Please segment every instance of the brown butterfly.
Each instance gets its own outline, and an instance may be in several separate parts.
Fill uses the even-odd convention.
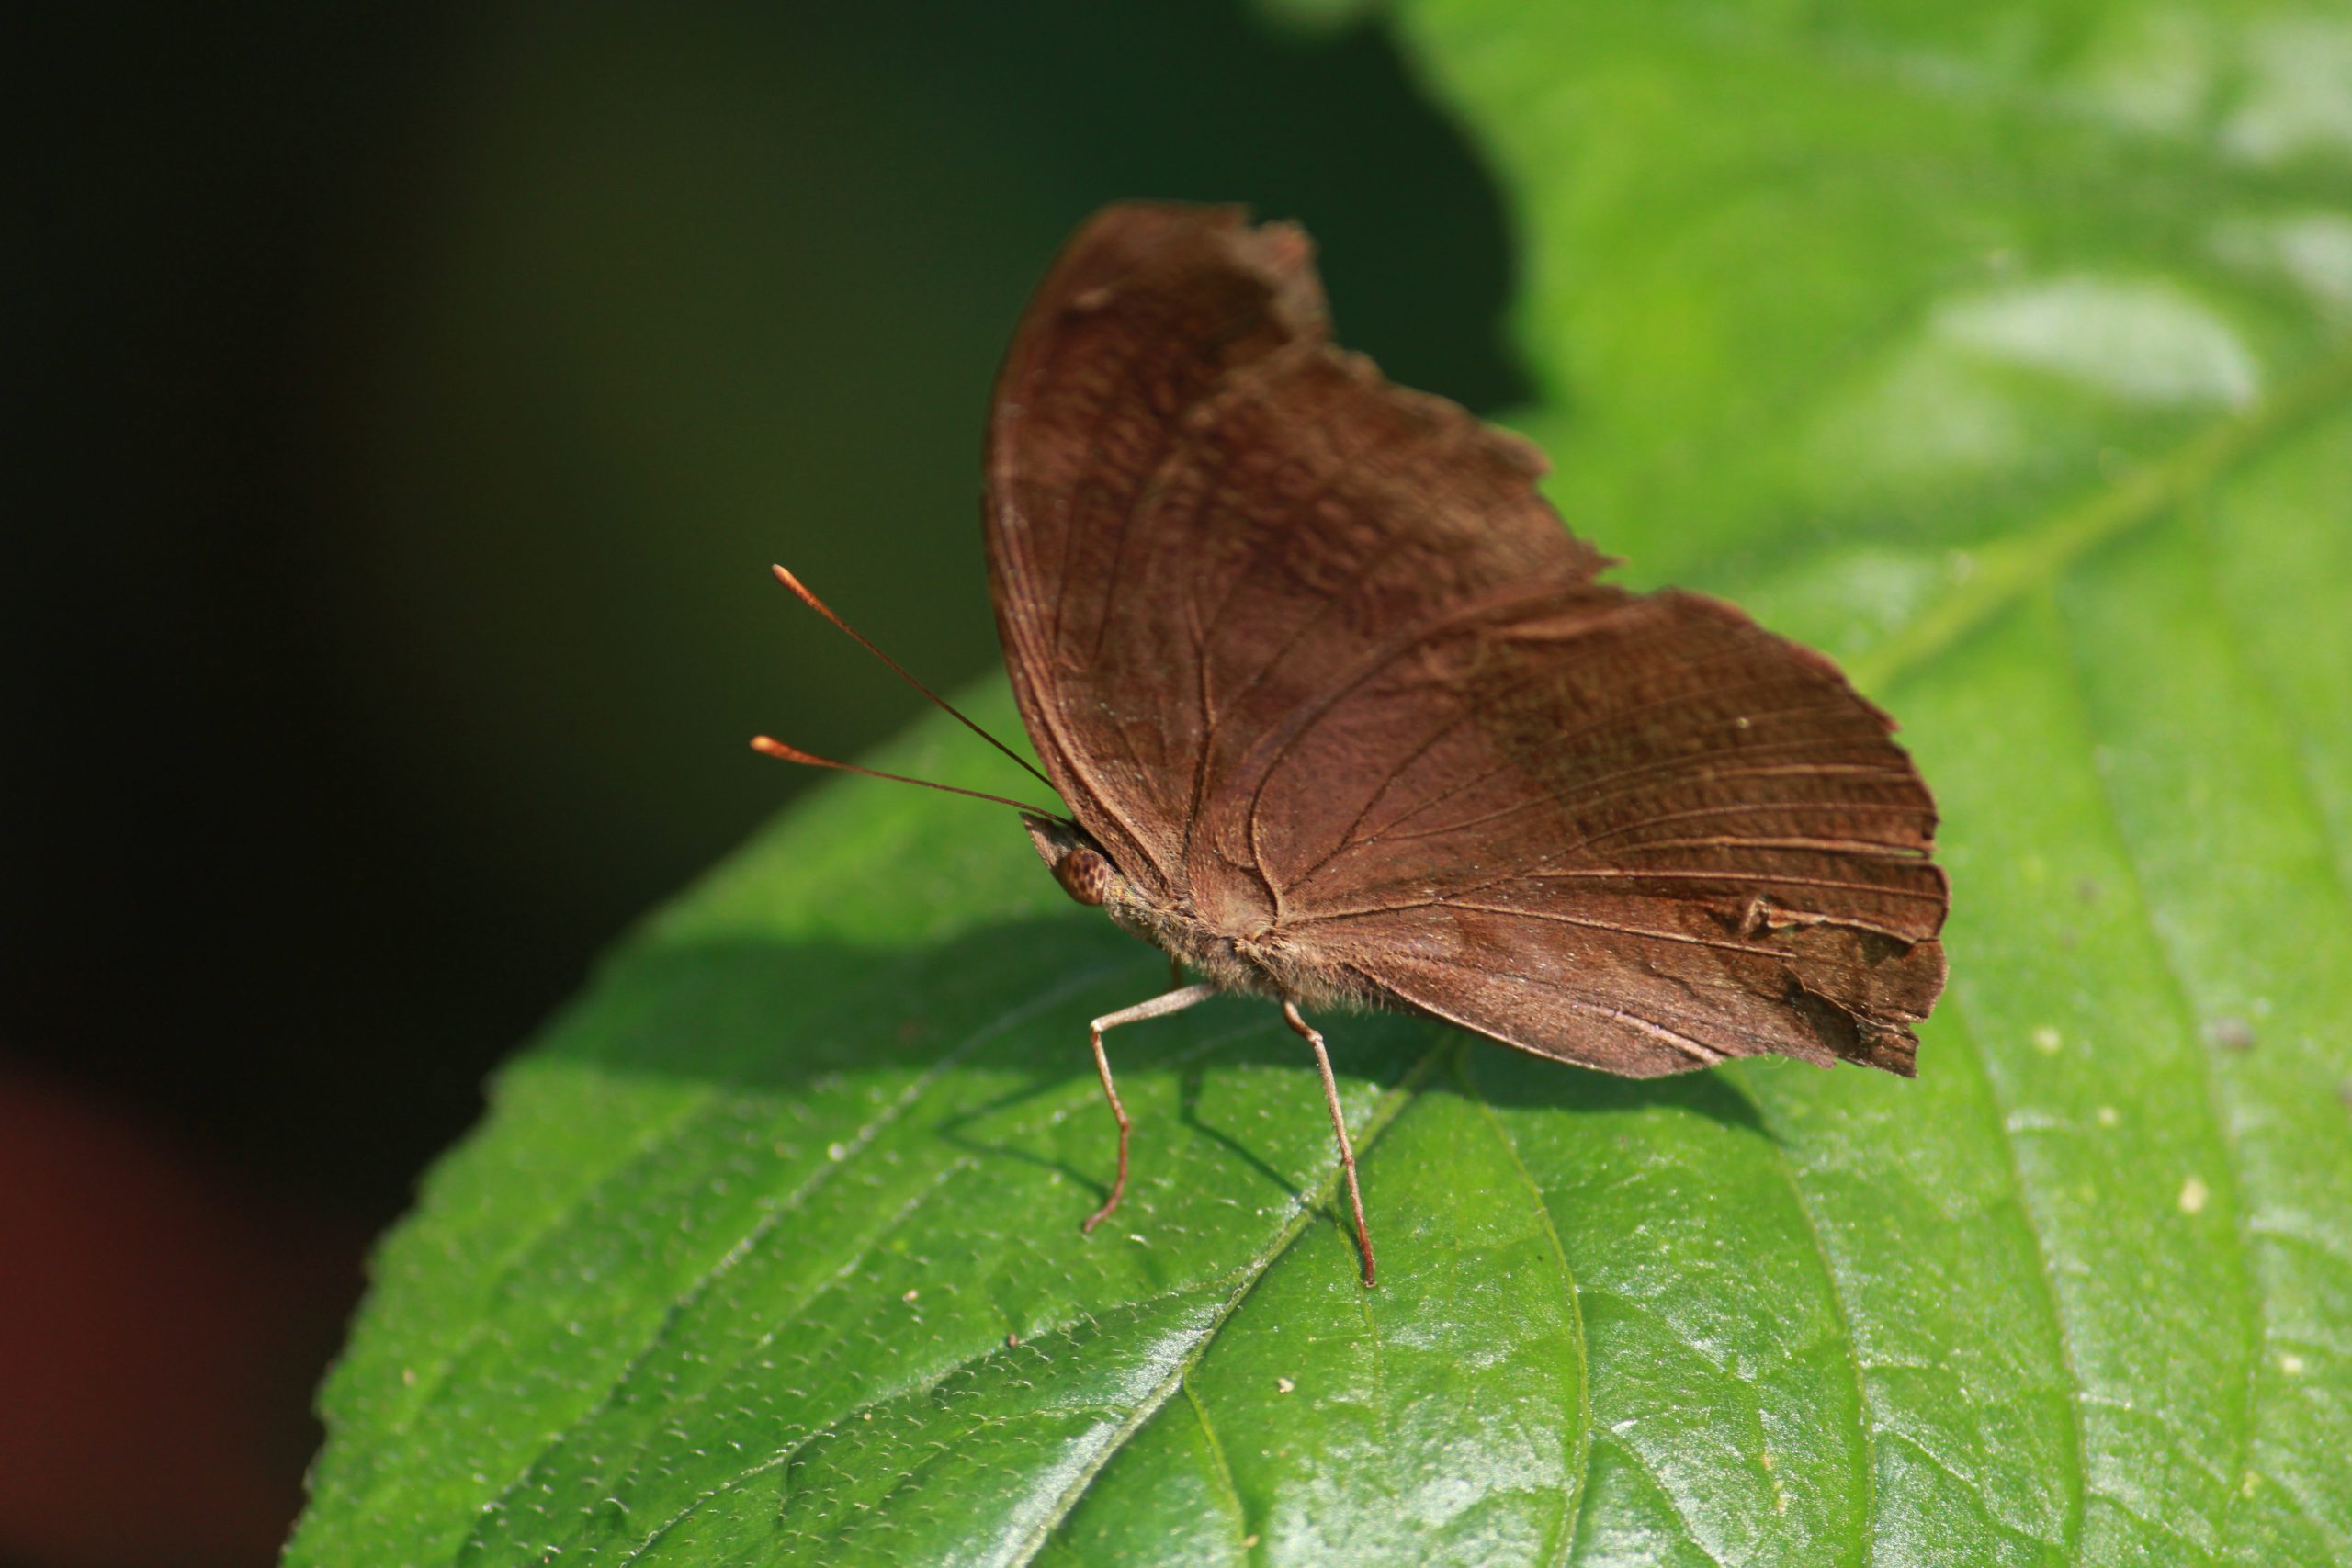
[[[1091,1022],[1091,1050],[1119,1129],[1117,1174],[1089,1230],[1117,1208],[1127,1179],[1129,1127],[1102,1045],[1103,1032],[1233,990],[1272,999],[1315,1054],[1339,1145],[1368,1287],[1374,1261],[1328,1053],[1301,1010],[1374,1005],[1439,1019],[1532,1053],[1624,1076],[1657,1077],[1766,1053],[1914,1074],[1914,1033],[1942,989],[1946,878],[1931,859],[1934,804],[1883,713],[1854,693],[1829,659],[1768,633],[1730,604],[1675,590],[1640,596],[1595,581],[1611,561],[1570,535],[1536,491],[1542,455],[1445,400],[1387,383],[1369,361],[1334,347],[1306,235],[1288,223],[1250,228],[1239,209],[1127,203],[1099,212],[1068,243],[1021,322],[996,389],[987,461],[986,542],[1000,631],[1022,718],[1069,815],[1024,812],[1029,836],[1062,886],[1201,978]],[[763,737],[771,754],[823,762]]]

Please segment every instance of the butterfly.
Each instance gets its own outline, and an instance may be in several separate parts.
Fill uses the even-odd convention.
[[[1932,859],[1935,805],[1886,716],[1853,691],[1829,659],[1768,632],[1727,603],[1677,590],[1639,595],[1598,581],[1612,561],[1570,533],[1538,491],[1542,454],[1444,400],[1388,383],[1368,359],[1336,347],[1306,234],[1230,208],[1121,202],[1096,214],[1070,238],[1022,318],[995,388],[986,460],[985,539],[997,621],[1019,713],[1064,813],[1024,811],[1028,837],[1065,892],[1171,956],[1170,990],[1091,1021],[1091,1050],[1119,1133],[1116,1175],[1088,1230],[1117,1210],[1126,1186],[1131,1127],[1103,1044],[1104,1032],[1231,991],[1270,999],[1312,1052],[1330,1112],[1367,1286],[1375,1262],[1329,1054],[1307,1012],[1375,1007],[1433,1018],[1542,1056],[1632,1077],[1687,1072],[1759,1054],[1915,1073],[1915,1033],[1943,987],[1947,878]],[[762,738],[771,754],[825,762]]]

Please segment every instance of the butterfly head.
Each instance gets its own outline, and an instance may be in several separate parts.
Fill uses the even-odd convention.
[[[1023,820],[1037,850],[1066,893],[1076,902],[1091,908],[1112,902],[1125,882],[1103,851],[1082,829],[1069,822],[1024,814]]]

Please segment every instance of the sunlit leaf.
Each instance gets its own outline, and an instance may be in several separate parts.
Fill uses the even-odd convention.
[[[1330,1029],[1382,1250],[1383,1289],[1359,1290],[1312,1070],[1272,1009],[1234,1000],[1115,1035],[1139,1171],[1115,1231],[1078,1235],[1109,1175],[1112,1136],[1083,1047],[1083,1021],[1156,987],[1160,960],[1061,897],[1012,824],[962,803],[860,784],[825,791],[639,931],[571,1011],[503,1075],[490,1123],[433,1174],[324,1396],[331,1431],[294,1562],[2335,1563],[2352,1559],[2352,19],[2295,7],[1563,6],[1423,0],[1390,23],[1500,167],[1523,243],[1520,335],[1544,397],[1518,420],[1553,451],[1561,507],[1635,575],[1725,592],[1837,655],[1898,716],[1945,808],[1952,990],[1924,1032],[1918,1080],[1768,1062],[1643,1086],[1577,1073],[1400,1018],[1337,1019]],[[928,725],[884,765],[970,778],[968,738]]]

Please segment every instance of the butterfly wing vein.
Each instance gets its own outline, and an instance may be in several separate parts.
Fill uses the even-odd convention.
[[[1934,804],[1886,719],[1822,657],[1765,631],[1731,605],[1681,592],[1638,596],[1596,581],[1608,560],[1567,531],[1536,490],[1541,457],[1447,401],[1388,384],[1367,361],[1332,346],[1305,235],[1283,224],[1250,229],[1237,210],[1131,203],[1106,209],[1073,238],[1026,315],[1000,380],[990,434],[986,543],[1015,698],[1049,774],[1171,946],[1194,938],[1264,969],[1269,989],[1311,1000],[1344,996],[1430,1014],[1537,1053],[1636,1077],[1689,1070],[1736,1055],[1775,1054],[1912,1071],[1915,1023],[1940,992],[1946,881],[1933,861]]]

